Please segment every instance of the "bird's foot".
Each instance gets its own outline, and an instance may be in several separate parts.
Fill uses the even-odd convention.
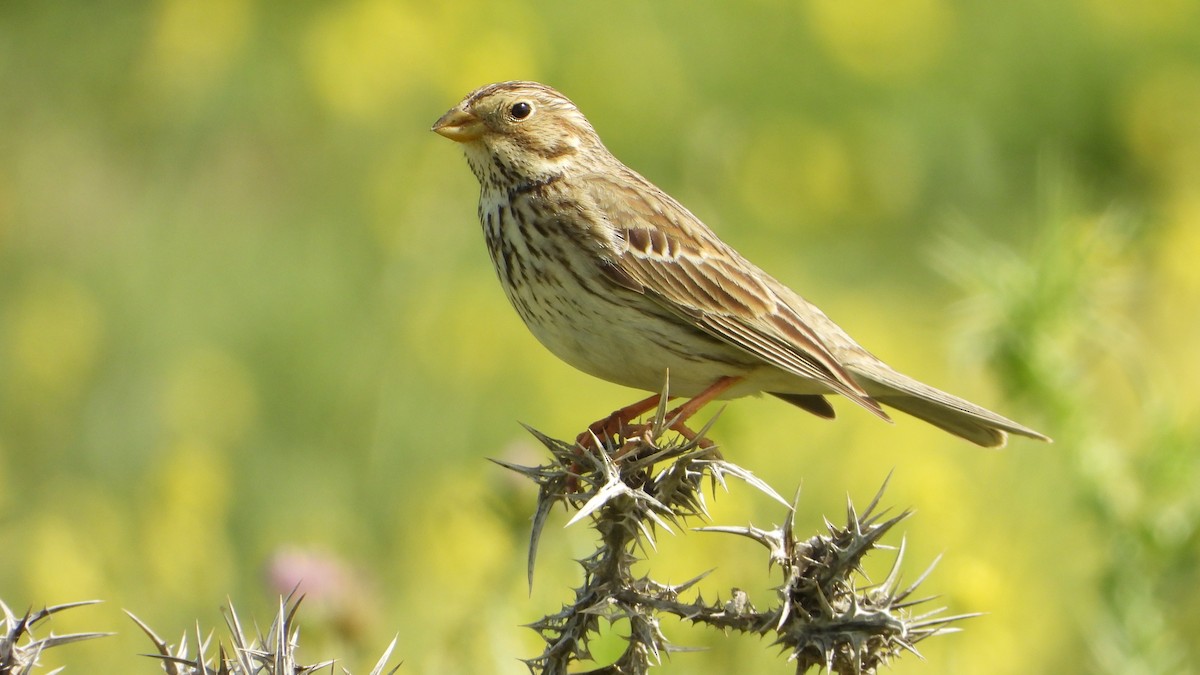
[[[593,423],[576,438],[575,451],[581,458],[585,453],[610,451],[614,462],[621,459],[637,448],[645,447],[654,434],[654,423],[633,424],[633,420],[659,405],[663,394],[655,394],[624,407]],[[667,427],[702,448],[713,449],[716,445],[708,438],[698,438],[698,434],[687,426],[687,422],[703,407],[742,379],[735,376],[727,376],[719,379],[695,397],[666,413],[661,421],[666,423]],[[568,492],[574,494],[580,491],[579,478],[584,466],[577,462],[572,464],[567,486]],[[619,440],[621,445],[612,447]]]
[[[655,394],[646,398],[614,411],[609,415],[594,422],[582,433],[576,438],[576,446],[586,450],[590,449],[599,451],[604,449],[596,444],[598,439],[602,445],[606,441],[623,435],[626,427],[635,419],[658,405],[661,399],[662,394]]]
[[[631,425],[633,420],[660,404],[662,394],[656,394],[614,411],[609,415],[594,422],[576,438],[575,449],[576,454],[582,457],[585,453],[597,453],[606,452],[608,447],[617,439],[628,439],[614,451],[614,457],[618,457],[630,451],[625,447],[630,445],[631,441],[642,434],[637,433],[637,428],[644,425]],[[567,492],[576,493],[580,492],[579,475],[584,468],[577,462],[571,465],[571,474],[567,483]]]

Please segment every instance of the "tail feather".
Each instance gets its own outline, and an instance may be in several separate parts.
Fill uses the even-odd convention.
[[[1009,433],[1049,442],[1050,438],[1032,429],[984,408],[925,384],[882,365],[872,364],[866,368],[852,364],[848,368],[873,398],[881,403],[923,420],[946,431],[983,447],[1004,447]]]
[[[826,419],[834,419],[836,414],[834,408],[824,396],[813,394],[796,394],[776,393],[772,392],[771,395],[775,396],[787,402],[797,406],[819,417]]]

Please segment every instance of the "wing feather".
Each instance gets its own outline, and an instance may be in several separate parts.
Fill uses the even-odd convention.
[[[617,178],[599,173],[585,181],[600,213],[607,217],[617,234],[614,264],[626,289],[636,285],[693,326],[776,367],[802,378],[814,380],[845,396],[884,419],[890,419],[846,369],[788,300],[804,302],[798,296],[778,292],[779,284],[723,242],[684,207],[632,171]]]

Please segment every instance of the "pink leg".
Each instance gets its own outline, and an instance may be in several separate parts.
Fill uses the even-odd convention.
[[[708,403],[743,379],[737,376],[727,376],[719,379],[695,397],[666,414],[666,420],[671,423],[671,429],[678,432],[691,439],[696,435],[685,426],[688,420]]]
[[[632,420],[657,406],[661,399],[661,394],[656,394],[617,410],[589,426],[588,430],[578,436],[576,452],[595,447],[595,437],[603,440],[622,434]],[[686,426],[687,421],[708,403],[741,380],[739,376],[727,376],[719,379],[695,397],[667,413],[665,418],[670,424],[670,428],[690,440],[696,439],[696,433]],[[571,476],[567,485],[568,492],[578,492],[578,482],[576,476]],[[613,458],[618,458],[627,452],[629,448],[624,448],[617,451]],[[580,466],[576,465],[572,468],[577,472]]]
[[[619,409],[615,411],[608,416],[590,425],[587,430],[577,437],[576,443],[584,447],[589,447],[595,442],[591,439],[593,435],[601,439],[614,437],[620,433],[623,428],[636,418],[657,406],[661,399],[661,394],[655,394],[644,399]]]

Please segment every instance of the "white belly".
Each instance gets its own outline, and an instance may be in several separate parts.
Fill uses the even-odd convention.
[[[745,381],[727,391],[723,398],[734,398],[765,390],[786,393],[818,393],[826,390],[823,386],[777,369],[750,354],[701,331],[645,295],[620,287],[601,272],[597,257],[578,242],[578,233],[567,230],[572,224],[552,220],[540,222],[538,227],[517,224],[502,200],[484,197],[479,207],[491,258],[508,298],[535,337],[556,356],[585,373],[616,383],[652,392],[660,391],[669,370],[671,393],[690,398],[725,376],[743,377]]]

